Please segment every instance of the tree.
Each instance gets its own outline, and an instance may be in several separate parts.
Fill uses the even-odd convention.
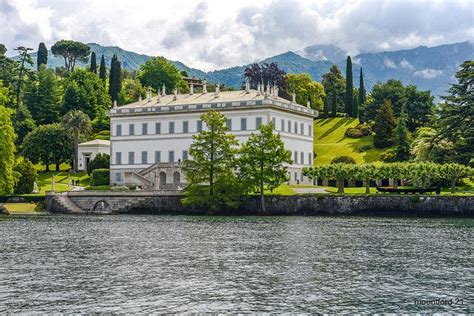
[[[351,116],[354,118],[358,118],[359,114],[359,102],[358,97],[359,93],[358,89],[354,89],[353,98],[352,108],[352,112]]]
[[[363,74],[363,70],[361,66],[360,70],[359,87],[358,100],[358,104],[361,105],[365,103],[366,101],[366,92],[364,84]]]
[[[95,169],[108,169],[110,166],[110,156],[107,154],[98,153],[93,160],[90,161],[87,166],[87,172],[90,176]]]
[[[118,94],[120,93],[122,82],[121,75],[122,77],[121,70],[121,64],[116,55],[114,54],[111,61],[111,65],[109,77],[109,94],[113,102],[118,100]]]
[[[352,62],[350,56],[347,57],[346,66],[346,82],[345,97],[344,101],[345,107],[345,113],[349,115],[353,114],[353,79],[352,66]]]
[[[126,104],[134,102],[136,102],[139,98],[141,96],[143,97],[145,94],[145,90],[138,79],[125,79],[123,82],[121,90],[118,99],[119,104]]]
[[[61,105],[61,89],[60,84],[55,75],[53,69],[42,69],[37,72],[37,80],[30,80],[27,85],[25,91],[25,104],[31,112],[32,117],[38,125],[49,124],[58,121],[60,116],[59,113]]]
[[[378,170],[376,166],[372,164],[361,164],[363,165],[359,165],[356,171],[356,176],[358,179],[363,181],[366,189],[364,194],[370,194],[370,181],[372,180],[376,180],[378,174]]]
[[[15,146],[20,146],[22,143],[26,135],[36,127],[35,123],[33,119],[29,110],[24,103],[20,103],[20,104],[16,109],[12,120],[16,136],[15,141]]]
[[[65,129],[60,124],[56,123],[54,124],[42,125],[36,128],[26,136],[23,144],[22,155],[35,164],[40,163],[46,166],[46,170],[49,171],[49,164],[56,164],[56,170],[59,170],[59,165],[62,163],[70,163],[73,157],[73,140],[71,135],[67,133]]]
[[[14,194],[27,194],[32,192],[34,188],[34,183],[38,175],[35,167],[30,160],[20,157],[16,161],[13,171],[17,174],[15,181]]]
[[[306,106],[307,101],[310,101],[312,109],[322,109],[323,104],[324,92],[324,88],[321,84],[317,82],[312,80],[310,74],[289,74],[286,76],[287,84],[287,94],[290,95],[295,92],[296,98],[297,103]]]
[[[226,117],[219,112],[211,111],[201,115],[201,120],[206,124],[207,128],[193,136],[193,142],[189,149],[189,153],[192,158],[184,161],[184,170],[187,179],[186,196],[183,203],[200,207],[205,207],[213,213],[221,208],[236,207],[240,196],[240,192],[239,188],[241,185],[236,179],[234,171],[238,141],[236,140],[235,135],[226,133]]]
[[[104,55],[102,55],[100,64],[99,73],[99,78],[105,82],[106,80],[107,75],[106,72],[106,65]]]
[[[279,134],[274,134],[272,123],[260,126],[258,134],[252,134],[247,141],[241,148],[239,162],[238,164],[240,177],[248,186],[253,192],[258,191],[260,195],[260,214],[266,214],[265,206],[264,193],[265,189],[270,190],[274,189],[284,182],[289,180],[287,169],[287,165],[292,163],[290,151],[286,150],[285,145]]]
[[[451,182],[451,193],[455,193],[456,191],[456,183],[460,178],[464,177],[473,176],[473,169],[464,165],[459,164],[455,163],[448,163],[450,164],[445,164],[441,166],[440,175],[441,173],[441,178],[448,180]]]
[[[396,127],[396,157],[398,161],[404,161],[409,160],[410,156],[410,146],[409,135],[407,127],[407,115],[405,109],[402,109],[402,111]]]
[[[139,78],[142,85],[146,87],[152,87],[156,89],[160,89],[164,85],[166,89],[166,93],[171,94],[176,87],[182,91],[187,91],[188,88],[186,82],[182,78],[180,73],[176,66],[171,63],[163,57],[159,57],[150,58],[150,59],[140,66]]]
[[[21,46],[14,49],[19,52],[20,57],[20,61],[17,72],[18,74],[16,89],[16,102],[15,104],[17,108],[18,108],[20,104],[20,100],[22,85],[23,85],[25,72],[28,72],[28,68],[27,70],[25,63],[29,64],[31,66],[33,63],[31,57],[28,52],[34,49]]]
[[[60,40],[55,43],[51,48],[52,53],[56,56],[62,56],[64,59],[65,69],[69,72],[73,71],[76,63],[78,61],[85,63],[87,62],[89,57],[90,51],[90,47],[83,43],[75,41],[69,40]]]
[[[48,51],[44,43],[42,41],[39,45],[37,53],[37,70],[39,71],[42,67],[43,64],[45,68],[47,66],[48,56]]]
[[[335,117],[337,112],[344,112],[344,101],[345,87],[346,83],[344,78],[341,73],[337,65],[332,65],[328,73],[323,74],[322,84],[326,95],[327,100],[331,105],[332,112],[331,116]]]
[[[14,185],[13,166],[14,168],[15,158],[14,154],[15,152],[15,147],[14,143],[15,135],[11,120],[11,110],[4,107],[0,105],[0,194],[4,195],[8,195],[13,193]]]
[[[78,170],[78,149],[79,137],[82,135],[86,135],[90,132],[91,128],[91,124],[90,119],[88,115],[79,110],[71,110],[63,117],[62,124],[65,129],[71,134],[72,134],[74,147],[74,171],[77,172]]]
[[[442,133],[430,127],[422,127],[417,129],[415,135],[411,148],[411,154],[415,161],[430,161],[438,163],[451,160],[452,153],[454,152],[454,144],[444,137]]]
[[[466,61],[461,65],[461,69],[456,74],[457,83],[453,84],[449,90],[449,95],[444,97],[445,102],[442,106],[439,115],[438,127],[442,135],[454,144],[454,160],[460,163],[467,164],[474,155],[474,88],[474,61]]]
[[[375,147],[380,148],[390,147],[393,143],[393,131],[395,127],[395,118],[393,112],[391,101],[387,98],[382,106],[378,111],[375,119],[374,130],[375,134],[373,139]]]
[[[97,60],[96,53],[94,52],[91,53],[90,64],[90,71],[94,73],[95,74],[97,74]]]
[[[273,62],[269,64],[265,63],[260,64],[256,63],[251,65],[244,70],[244,78],[250,80],[250,85],[252,89],[256,89],[258,84],[262,84],[266,87],[268,84],[272,85],[276,85],[279,89],[279,95],[283,97],[288,97],[285,92],[287,91],[286,78],[286,72],[280,69],[277,63]]]

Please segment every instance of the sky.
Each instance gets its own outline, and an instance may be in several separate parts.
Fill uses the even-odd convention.
[[[37,49],[39,42],[45,42],[48,48],[57,40],[70,39],[88,43],[93,42],[106,46],[118,46],[124,49],[148,55],[160,55],[172,60],[178,60],[189,66],[207,71],[246,64],[288,51],[295,51],[314,44],[334,44],[352,54],[412,48],[422,45],[429,46],[474,40],[474,0],[444,1],[398,1],[383,0],[361,1],[321,0],[315,1],[289,0],[223,0],[187,1],[173,0],[167,1],[123,0],[0,0],[0,42],[7,46],[9,56],[14,54],[13,48],[21,45]]]

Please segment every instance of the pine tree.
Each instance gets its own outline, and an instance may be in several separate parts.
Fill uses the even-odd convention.
[[[331,101],[332,105],[332,111],[331,115],[332,117],[336,117],[337,115],[337,99],[336,90],[333,90]]]
[[[386,99],[383,104],[377,112],[375,119],[374,129],[375,133],[373,140],[374,142],[374,146],[378,148],[383,148],[391,146],[393,143],[392,137],[395,126],[395,119],[392,106],[390,99]]]
[[[360,105],[364,104],[366,100],[366,92],[364,84],[363,73],[362,67],[361,66],[360,71],[359,87],[358,104]]]
[[[92,52],[91,55],[90,67],[90,71],[96,74],[97,74],[97,62],[96,53],[94,52]]]
[[[109,80],[109,94],[111,97],[112,101],[117,100],[118,100],[118,95],[121,89],[121,64],[118,59],[116,55],[114,54],[112,58],[110,71]]]
[[[37,53],[37,70],[40,70],[41,65],[47,65],[48,55],[48,51],[44,43],[42,41],[39,45]]]
[[[325,118],[329,117],[330,106],[330,102],[328,96],[325,96],[324,99],[324,108],[323,106],[324,116]]]
[[[352,115],[353,97],[353,79],[352,68],[352,64],[350,56],[347,57],[346,72],[346,81],[345,102],[345,111],[348,115]]]
[[[99,78],[103,80],[105,83],[106,79],[106,67],[104,55],[102,55],[100,64],[99,73]]]
[[[352,116],[353,118],[357,118],[359,113],[359,108],[358,95],[360,92],[355,91],[354,95],[353,96]]]
[[[410,144],[408,134],[407,121],[406,106],[402,106],[402,110],[396,129],[396,156],[398,161],[407,161],[410,157]]]

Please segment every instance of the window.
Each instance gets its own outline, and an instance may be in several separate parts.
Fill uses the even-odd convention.
[[[291,133],[291,121],[288,121],[288,127],[287,132],[290,133]]]
[[[303,136],[304,134],[304,123],[301,123],[300,126],[300,132]]]
[[[281,131],[283,131],[284,133],[285,129],[285,122],[282,118],[281,123]]]
[[[300,163],[303,164],[304,164],[304,152],[301,152],[300,155],[300,160],[301,158]]]
[[[117,124],[116,127],[116,136],[122,136],[122,126],[121,124]]]
[[[298,123],[296,122],[294,122],[294,133],[297,134],[298,132]]]
[[[203,121],[199,120],[197,122],[197,132],[201,132],[202,130],[202,122]]]
[[[189,127],[188,121],[183,121],[183,133],[188,133],[188,125]]]
[[[116,152],[115,155],[115,164],[117,165],[121,165],[122,163],[122,159],[121,152]]]
[[[134,152],[128,152],[128,164],[134,164],[135,162]]]
[[[134,124],[129,124],[129,135],[135,135],[135,133]]]
[[[143,123],[142,126],[142,135],[147,135],[148,133],[148,125],[147,123]]]
[[[262,119],[261,117],[257,117],[256,120],[256,129],[260,129],[259,128],[262,123]]]
[[[228,132],[229,131],[233,130],[232,129],[232,119],[227,119],[226,124]]]
[[[148,152],[146,151],[142,151],[141,158],[142,158],[142,162],[140,163],[144,164],[147,164],[148,162]]]
[[[308,127],[308,130],[309,136],[312,136],[312,128],[311,123]]]
[[[155,163],[160,163],[161,161],[161,151],[155,151]]]
[[[187,150],[183,150],[182,155],[182,159],[183,161],[188,159],[188,152]]]
[[[116,173],[115,176],[116,182],[121,182],[121,173]]]
[[[298,162],[298,152],[296,151],[294,151],[294,163],[297,164]]]
[[[169,151],[168,163],[169,162],[174,162],[175,159],[174,154],[176,152],[172,151]]]
[[[247,130],[247,119],[245,118],[241,118],[241,130],[243,131]]]
[[[155,123],[155,134],[161,134],[161,124],[162,123],[159,122]]]
[[[169,122],[169,134],[174,134],[175,132],[175,122]]]

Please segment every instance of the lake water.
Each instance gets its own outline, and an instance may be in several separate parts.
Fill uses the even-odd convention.
[[[0,313],[11,312],[65,312],[69,313],[88,312],[144,313],[177,312],[296,312],[302,313],[377,312],[474,312],[473,261],[474,219],[434,219],[347,217],[198,217],[176,216],[58,216],[0,217]],[[428,305],[421,305],[419,300],[452,299],[451,304]]]

